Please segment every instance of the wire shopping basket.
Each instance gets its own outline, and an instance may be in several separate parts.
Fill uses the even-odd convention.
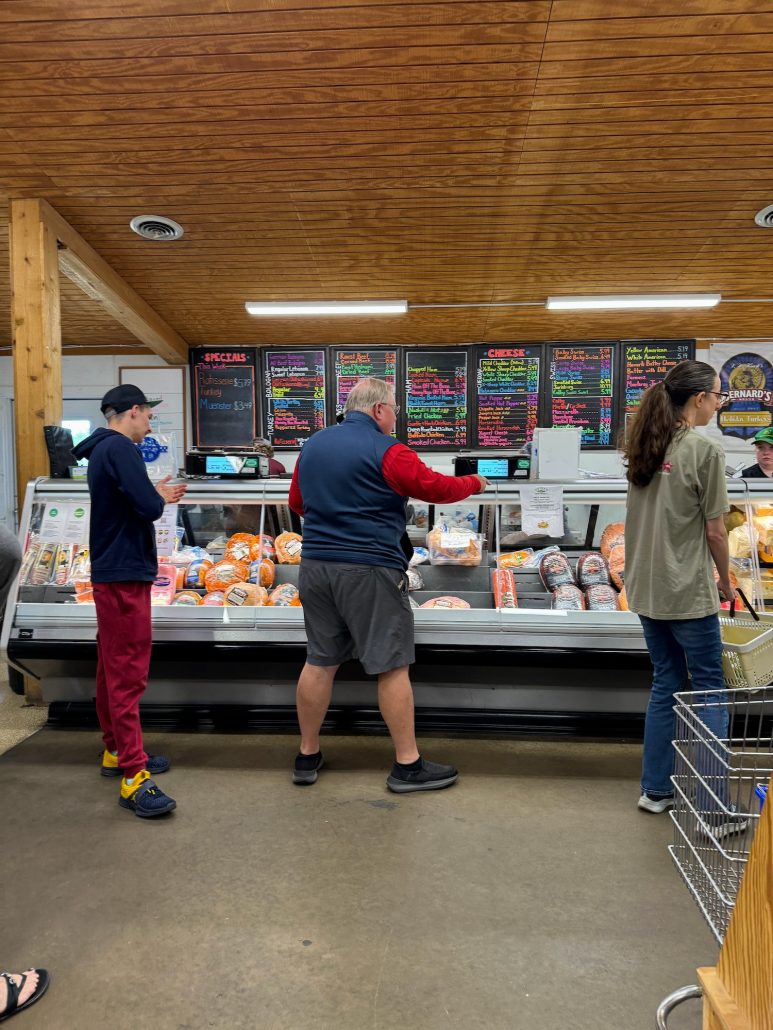
[[[752,612],[754,619],[720,618],[726,690],[703,692],[685,692],[674,696],[676,721],[674,773],[673,842],[668,851],[720,946],[724,940],[766,796],[766,787],[773,772],[773,670],[773,617]],[[658,1011],[656,1026],[666,1028],[665,1016],[678,1002],[702,995],[699,987],[687,987],[664,1000]]]

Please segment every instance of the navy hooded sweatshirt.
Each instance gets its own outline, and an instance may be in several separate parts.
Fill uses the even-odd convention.
[[[120,582],[151,582],[157,578],[157,558],[154,521],[163,513],[164,501],[149,479],[143,459],[137,446],[127,436],[110,429],[100,428],[73,449],[76,458],[88,458],[88,482],[91,499],[90,540],[91,580],[95,583]]]

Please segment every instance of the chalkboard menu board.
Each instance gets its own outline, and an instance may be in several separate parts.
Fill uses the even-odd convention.
[[[582,428],[582,446],[608,446],[612,443],[613,419],[613,346],[554,345],[551,349],[550,368],[550,423],[553,427],[570,426]]]
[[[655,340],[653,341],[629,342],[623,343],[623,393],[624,413],[629,414],[638,408],[642,395],[647,388],[655,383],[662,381],[666,374],[680,361],[695,358],[695,340]]]
[[[250,447],[256,434],[256,350],[225,347],[214,348],[195,348],[191,350],[192,425],[194,444],[197,448]]]
[[[445,351],[431,349],[424,351],[409,351],[406,356],[405,440],[408,445],[419,448],[454,449],[467,446],[467,352],[461,349]]]
[[[478,350],[476,356],[476,375],[477,401],[474,420],[476,445],[480,447],[519,447],[531,439],[538,420],[542,347],[536,346],[487,346]]]
[[[396,390],[397,368],[397,350],[367,349],[348,349],[334,351],[335,409],[336,415],[341,414],[350,391],[359,379],[369,377],[385,380]]]
[[[266,434],[276,448],[291,448],[300,447],[318,430],[325,427],[325,395],[326,389],[325,350],[269,350],[265,351],[264,377],[266,406]]]

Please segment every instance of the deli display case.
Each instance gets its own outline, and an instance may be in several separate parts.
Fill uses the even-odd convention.
[[[575,577],[580,555],[597,554],[606,536],[617,548],[625,511],[626,482],[622,480],[593,479],[559,484],[500,482],[461,504],[434,507],[420,501],[409,501],[407,533],[417,552],[411,574],[417,659],[412,671],[419,729],[493,732],[530,729],[593,734],[639,732],[649,690],[650,666],[637,616],[619,606],[625,600],[612,589],[599,608],[578,587],[567,606],[545,585],[545,555],[565,555]],[[261,567],[263,540],[302,538],[302,521],[288,507],[289,478],[249,481],[189,480],[186,496],[157,523],[160,571],[153,595],[153,650],[148,688],[143,701],[144,719],[166,712],[166,719],[247,711],[254,725],[294,728],[294,687],[305,656],[303,614],[292,594],[298,577],[300,553]],[[28,484],[22,513],[23,567],[8,597],[0,648],[13,670],[38,680],[54,721],[92,709],[96,663],[96,616],[89,595],[87,553],[89,497],[85,482],[42,479]],[[773,557],[773,493],[765,481],[727,480],[732,508],[728,521],[737,576],[762,606],[766,590],[765,547]],[[375,683],[354,660],[339,669],[328,726],[364,730],[379,725]],[[224,584],[206,579],[236,537],[254,541],[250,573],[236,578],[256,588],[233,589],[228,598],[212,598]],[[534,525],[533,506],[524,507],[526,491],[536,486],[552,487],[552,515]],[[511,571],[513,589],[493,590],[492,571]],[[611,557],[612,584],[621,587],[624,564]],[[286,583],[275,604],[255,603]],[[273,579],[266,590],[258,589],[267,570]],[[771,516],[770,545],[763,523]]]

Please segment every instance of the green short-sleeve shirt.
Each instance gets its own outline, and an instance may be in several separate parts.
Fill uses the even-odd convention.
[[[661,468],[646,487],[629,486],[625,532],[625,580],[627,600],[631,610],[653,619],[678,620],[706,617],[719,611],[719,597],[714,577],[714,564],[705,534],[706,522],[729,510],[725,473],[725,457],[720,446],[698,432],[689,430],[678,435],[668,450]]]

